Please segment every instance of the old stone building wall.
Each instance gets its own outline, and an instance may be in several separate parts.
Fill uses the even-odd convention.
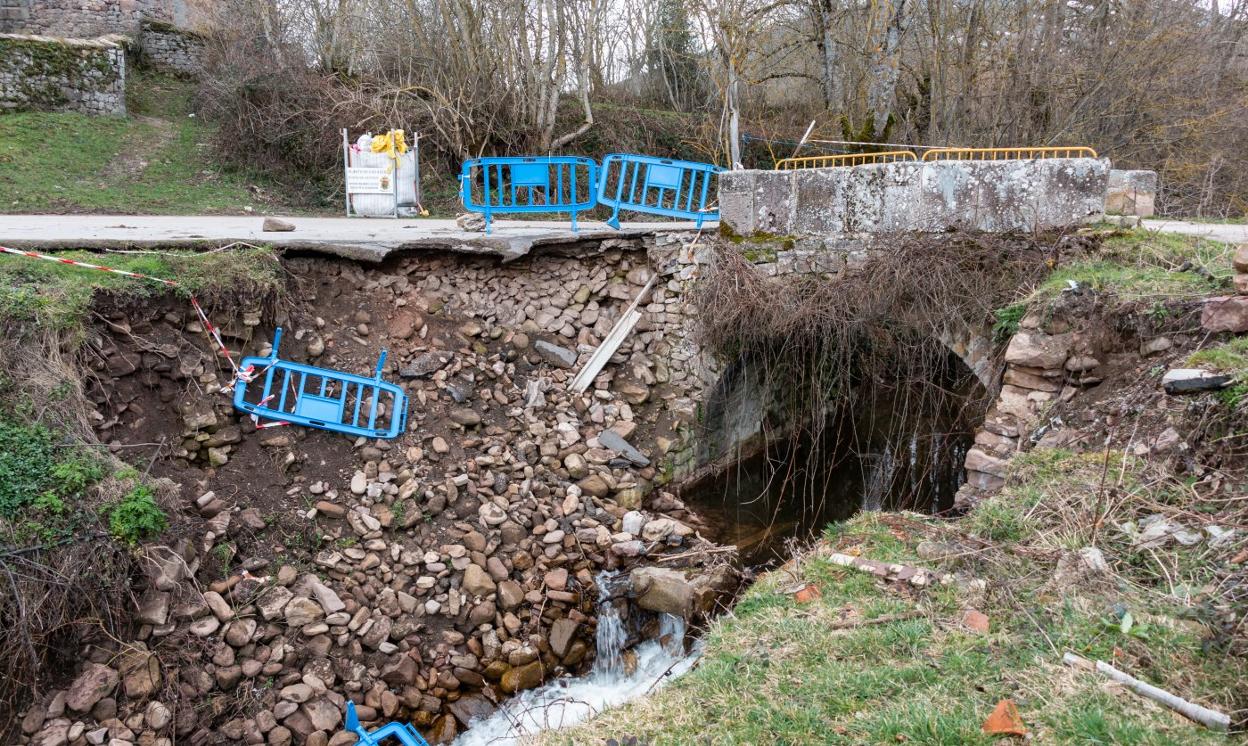
[[[93,115],[125,115],[125,81],[126,69],[125,48],[121,43],[105,38],[88,40],[0,34],[0,112],[21,110],[70,111]]]
[[[87,38],[110,34],[138,35],[141,20],[145,18],[174,22],[177,9],[182,4],[181,0],[0,0],[0,32],[35,34],[74,38]]]
[[[141,26],[139,52],[142,65],[159,71],[188,76],[195,76],[201,69],[204,46],[201,37],[194,33],[163,22],[155,21],[144,21]]]

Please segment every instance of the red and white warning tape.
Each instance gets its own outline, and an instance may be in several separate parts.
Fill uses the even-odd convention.
[[[117,274],[131,278],[156,282],[171,287],[181,287],[180,283],[175,281],[129,271],[30,251],[21,250],[0,246],[0,252],[4,253]],[[244,374],[235,363],[218,330],[209,320],[196,298],[192,295],[190,301],[201,323],[218,348],[221,355],[225,357],[234,372],[234,377],[230,384],[222,389],[226,392],[231,391],[236,381],[250,382],[250,373]]]
[[[287,421],[280,421],[261,423],[258,416],[253,413],[250,417],[257,430],[290,425],[293,423]],[[262,399],[257,406],[264,407],[270,401],[276,397],[276,394],[270,394]]]
[[[56,263],[78,266],[122,275],[133,278],[155,281],[170,286],[178,286],[177,282],[114,268],[34,252],[21,250],[0,246],[0,252],[21,256],[40,259]]]

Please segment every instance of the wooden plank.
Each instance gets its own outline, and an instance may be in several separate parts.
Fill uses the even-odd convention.
[[[638,309],[641,301],[653,287],[658,277],[657,272],[644,287],[626,311],[615,324],[610,332],[581,370],[576,374],[569,388],[575,393],[584,393],[631,332],[643,315]]]

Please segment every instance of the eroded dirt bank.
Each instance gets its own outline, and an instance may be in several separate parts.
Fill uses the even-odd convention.
[[[125,459],[158,480],[171,525],[158,546],[144,546],[133,591],[136,614],[115,636],[89,632],[80,669],[65,671],[21,714],[19,743],[353,743],[340,727],[346,698],[356,701],[362,721],[410,720],[436,742],[446,742],[504,697],[561,674],[586,669],[594,655],[595,576],[604,568],[634,573],[631,632],[635,639],[661,610],[696,617],[734,587],[733,574],[680,502],[660,488],[659,464],[693,410],[694,373],[679,352],[683,323],[677,240],[658,247],[622,240],[577,257],[539,256],[501,267],[496,260],[441,257],[399,259],[376,269],[323,258],[288,258],[286,291],[278,302],[211,309],[233,353],[266,352],[274,327],[283,327],[282,357],[340,370],[369,373],[382,346],[390,349],[385,378],[402,382],[410,397],[409,427],[396,441],[372,441],[296,427],[261,429],[235,412],[221,389],[231,378],[187,304],[172,296],[141,304],[99,301],[85,359],[92,372],[87,389],[97,436]],[[586,395],[566,391],[572,375],[657,270],[667,270],[647,300],[647,316]],[[687,583],[681,568],[700,567]]]

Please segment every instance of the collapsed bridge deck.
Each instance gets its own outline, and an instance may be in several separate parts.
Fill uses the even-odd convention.
[[[0,215],[0,244],[25,249],[201,248],[218,246],[237,241],[268,244],[279,248],[315,251],[367,262],[381,262],[395,251],[438,250],[514,259],[526,255],[533,249],[615,238],[632,238],[655,233],[698,229],[692,222],[624,222],[618,231],[600,222],[582,222],[579,232],[571,232],[566,221],[496,220],[494,233],[464,231],[451,219],[398,220],[312,217],[288,218],[297,228],[290,232],[263,232],[263,216]],[[702,229],[714,232],[716,224],[707,222]]]

